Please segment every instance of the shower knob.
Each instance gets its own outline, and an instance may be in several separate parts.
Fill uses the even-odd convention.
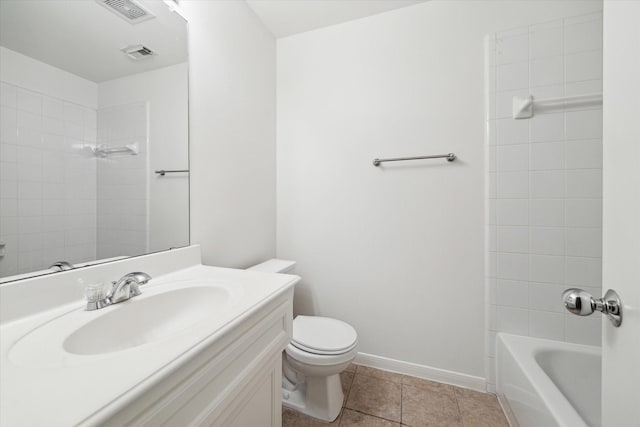
[[[562,295],[563,304],[567,310],[574,314],[581,316],[586,316],[590,315],[595,311],[599,311],[608,316],[615,327],[621,326],[622,318],[622,305],[619,297],[616,292],[610,289],[606,292],[604,297],[596,300],[591,294],[583,290],[576,288],[571,288],[564,291]]]

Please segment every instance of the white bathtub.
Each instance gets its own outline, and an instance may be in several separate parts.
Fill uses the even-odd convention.
[[[514,417],[520,427],[601,427],[601,351],[598,347],[566,343],[562,342],[500,333],[497,338],[496,359],[497,390],[500,400],[513,423]]]

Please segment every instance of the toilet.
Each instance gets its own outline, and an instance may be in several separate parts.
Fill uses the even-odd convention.
[[[283,354],[282,402],[284,406],[316,418],[329,422],[336,419],[342,407],[344,395],[339,374],[347,368],[357,355],[357,333],[352,326],[340,320],[324,317],[299,315],[293,321],[293,336]],[[292,273],[295,261],[272,259],[250,268],[248,270],[275,273]]]

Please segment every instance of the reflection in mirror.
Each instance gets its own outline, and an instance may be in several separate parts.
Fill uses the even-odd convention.
[[[186,22],[175,10],[174,0],[0,0],[0,282],[37,274],[51,273],[73,267],[157,251],[189,244],[187,33]],[[160,174],[155,170],[177,170],[183,172]]]

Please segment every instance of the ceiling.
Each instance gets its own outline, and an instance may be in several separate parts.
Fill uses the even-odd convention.
[[[155,15],[154,19],[132,25],[93,0],[0,0],[0,45],[92,81],[100,82],[180,63],[187,61],[187,33],[184,19],[170,10],[162,0],[138,0],[142,5]],[[148,57],[138,61],[132,60],[119,50],[125,46],[143,44],[156,52],[157,56]]]
[[[276,38],[283,37],[364,17],[424,2],[425,0],[245,0]]]

